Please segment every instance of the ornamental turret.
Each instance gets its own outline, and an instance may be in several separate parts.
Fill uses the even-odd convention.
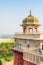
[[[31,9],[29,15],[29,16],[23,19],[23,21],[22,25],[21,25],[23,29],[23,33],[27,33],[25,34],[30,33],[37,33],[38,31],[38,27],[40,26],[39,21],[36,17],[32,16],[31,11]]]

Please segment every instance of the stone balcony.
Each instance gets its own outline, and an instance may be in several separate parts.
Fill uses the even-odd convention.
[[[35,39],[40,38],[40,34],[36,33],[25,34],[21,33],[16,33],[14,37],[15,38],[26,39]]]
[[[14,37],[15,38],[24,39],[28,39],[39,40],[43,40],[43,33],[27,33],[29,34],[23,33],[16,33]]]

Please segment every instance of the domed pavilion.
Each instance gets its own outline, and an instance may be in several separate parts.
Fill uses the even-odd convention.
[[[35,32],[33,33],[38,32],[38,27],[40,26],[38,18],[34,17],[31,13],[31,9],[30,12],[29,16],[23,19],[23,22],[21,26],[23,27],[23,32],[25,33],[29,33],[31,30],[31,34],[33,32]]]

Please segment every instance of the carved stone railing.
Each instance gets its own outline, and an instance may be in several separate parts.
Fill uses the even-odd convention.
[[[17,38],[28,39],[40,38],[40,34],[15,34],[14,38]]]

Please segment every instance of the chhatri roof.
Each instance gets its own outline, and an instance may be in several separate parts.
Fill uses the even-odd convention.
[[[32,22],[39,22],[39,21],[36,17],[32,16],[31,11],[30,9],[30,13],[29,16],[24,19],[23,18],[23,23]]]

